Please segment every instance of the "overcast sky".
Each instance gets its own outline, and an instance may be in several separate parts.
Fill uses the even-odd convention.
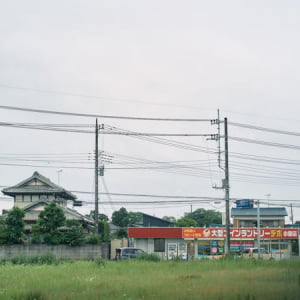
[[[1,1],[0,20],[0,105],[64,112],[148,118],[182,118],[215,119],[219,108],[221,119],[229,118],[229,137],[230,194],[232,198],[262,199],[271,206],[293,203],[294,220],[300,220],[300,199],[299,82],[300,76],[299,1],[174,1],[130,1],[81,1],[77,0],[17,1]],[[100,149],[112,156],[111,163],[105,163],[105,176],[99,179],[99,192],[110,193],[224,198],[224,191],[212,187],[220,185],[225,173],[218,166],[217,143],[204,137],[162,137],[154,142],[129,136],[99,134]],[[93,208],[94,175],[93,166],[94,134],[74,133],[0,127],[1,144],[0,153],[0,188],[17,184],[37,171],[70,191],[84,191],[75,195],[86,204],[79,211],[86,212]],[[168,215],[178,218],[192,209],[203,208],[224,211],[224,203],[189,203],[177,204],[156,202],[174,199],[129,196],[100,195],[100,211],[110,216],[113,211],[123,206],[130,211],[141,211],[161,217]],[[150,121],[99,118],[99,124],[105,124],[106,129],[113,127],[145,133],[190,133],[208,134],[217,133],[217,126],[206,122],[190,122]],[[79,124],[95,125],[95,118],[36,113],[2,109],[0,111],[0,121],[14,123]],[[230,123],[238,123],[291,132],[290,134],[274,133],[242,128]],[[233,137],[280,144],[274,146],[236,141]],[[180,148],[164,144],[166,139],[180,142]],[[12,202],[1,198],[1,208],[10,206]],[[150,204],[137,203],[133,205],[125,202],[156,201]],[[220,165],[224,166],[224,153],[222,152]],[[194,145],[194,150],[181,148]],[[224,150],[222,137],[220,146]],[[116,205],[115,201],[124,201]]]

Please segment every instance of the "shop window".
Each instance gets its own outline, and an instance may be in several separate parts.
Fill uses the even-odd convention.
[[[165,239],[163,238],[155,238],[154,241],[154,252],[165,252]]]

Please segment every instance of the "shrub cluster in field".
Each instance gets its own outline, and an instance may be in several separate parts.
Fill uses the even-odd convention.
[[[157,255],[153,253],[149,254],[145,252],[143,253],[137,257],[137,260],[144,261],[153,261],[155,262],[160,261],[159,255],[158,257]]]
[[[55,265],[59,264],[62,260],[57,259],[52,253],[45,253],[47,254],[32,256],[17,256],[10,259],[1,259],[0,261],[0,265],[4,265],[10,262],[11,264],[16,265],[43,265],[45,264],[50,265],[55,264]]]

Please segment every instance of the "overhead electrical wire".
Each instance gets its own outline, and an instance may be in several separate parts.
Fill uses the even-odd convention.
[[[263,141],[259,140],[249,139],[237,137],[229,136],[231,137],[227,137],[231,140],[243,142],[250,143],[252,143],[267,146],[277,147],[282,148],[286,148],[296,150],[300,150],[300,146],[295,145],[285,144],[270,142]]]
[[[125,116],[103,115],[97,114],[77,113],[67,112],[48,110],[29,108],[20,107],[14,106],[0,105],[0,109],[13,110],[28,112],[47,114],[51,114],[68,116],[85,117],[101,118],[116,119],[130,120],[143,121],[158,121],[179,122],[209,122],[212,120],[210,119],[187,118],[161,118],[155,117],[151,118],[147,117],[141,117]]]
[[[288,135],[295,136],[300,136],[300,132],[297,132],[287,131],[275,129],[263,127],[252,125],[244,124],[233,122],[229,121],[231,122],[228,122],[229,125],[238,127],[243,128],[244,128],[261,131],[273,133]]]

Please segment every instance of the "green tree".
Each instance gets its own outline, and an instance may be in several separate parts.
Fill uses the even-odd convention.
[[[127,227],[136,224],[141,221],[142,215],[142,213],[138,212],[129,212],[128,215],[128,222]]]
[[[194,219],[187,217],[183,217],[179,219],[178,219],[176,223],[177,227],[197,227],[198,224],[197,223]]]
[[[46,244],[55,244],[53,245],[60,244],[63,240],[63,235],[59,228],[65,225],[66,217],[65,219],[64,213],[61,207],[57,206],[54,202],[51,202],[51,203],[47,205],[43,211],[39,214],[38,223],[39,229],[43,236],[43,239]]]
[[[197,226],[201,227],[205,226],[209,226],[211,224],[221,224],[222,222],[222,217],[221,213],[214,210],[208,210],[201,208],[187,214],[187,218],[188,217],[195,220],[197,222]]]
[[[98,215],[99,221],[109,221],[109,219],[107,215],[99,213],[101,214]],[[87,217],[93,219],[91,220],[95,220],[95,210],[91,210],[89,214],[85,216]]]
[[[176,218],[172,216],[165,216],[161,219],[174,223],[172,224],[176,224]]]
[[[2,216],[0,216],[0,244],[6,244],[7,240],[5,239],[7,239],[7,235],[6,230],[7,232],[6,219]]]
[[[83,228],[81,223],[77,220],[68,220],[66,221],[67,229],[64,234],[64,243],[70,246],[78,246],[83,244],[85,240],[84,237]]]
[[[112,215],[112,223],[115,225],[123,228],[128,226],[129,219],[128,218],[128,211],[123,207],[118,210],[119,211],[114,211]]]
[[[112,217],[112,223],[117,226],[124,228],[131,226],[135,224],[141,220],[142,214],[143,213],[137,212],[129,212],[126,210],[127,209],[123,207],[119,209],[121,210],[115,211],[113,212]]]
[[[22,238],[24,235],[24,223],[23,219],[25,215],[24,211],[18,207],[13,207],[13,209],[9,211],[8,215],[6,219],[6,240],[8,244],[18,244],[22,243]]]
[[[125,228],[121,228],[117,230],[116,231],[113,236],[115,238],[121,239],[123,238],[127,238],[128,236],[127,229]]]
[[[32,245],[33,244],[38,244],[42,243],[42,236],[40,230],[40,228],[38,224],[34,224],[35,225],[32,225],[31,230],[31,234],[30,236]]]
[[[110,242],[110,228],[108,222],[104,221],[99,221],[100,235],[100,240],[103,242]]]

